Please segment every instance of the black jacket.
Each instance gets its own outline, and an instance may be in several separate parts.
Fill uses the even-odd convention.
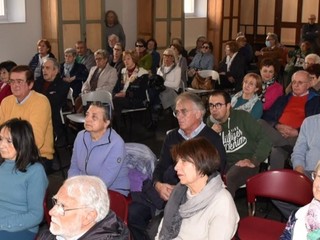
[[[126,225],[116,216],[114,212],[110,210],[108,214],[104,219],[97,223],[83,235],[77,240],[129,240],[129,231]],[[38,239],[41,240],[55,240],[56,236],[52,234],[49,230],[47,230],[41,233],[40,232]]]

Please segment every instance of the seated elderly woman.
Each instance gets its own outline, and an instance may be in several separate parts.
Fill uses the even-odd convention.
[[[164,80],[164,84],[166,88],[163,92],[161,92],[159,96],[162,104],[163,109],[166,109],[175,105],[175,99],[179,90],[181,86],[181,69],[179,65],[177,57],[173,49],[169,48],[163,52],[163,58],[161,66],[157,71],[157,75],[161,76]]]
[[[76,62],[76,50],[73,48],[66,48],[64,52],[64,58],[65,62],[60,65],[60,70],[61,78],[66,82],[70,84],[70,86],[73,90],[73,98],[77,98],[81,92],[81,89],[83,84],[86,80],[88,76],[89,73],[85,65]]]
[[[14,118],[4,123],[0,127],[0,218],[0,239],[13,240],[19,239],[30,240],[34,240],[38,230],[38,226],[41,222],[43,218],[43,202],[48,184],[48,180],[43,166],[40,162],[39,152],[35,142],[32,126],[27,121]]]
[[[0,103],[6,97],[12,94],[10,85],[8,84],[9,78],[9,74],[12,68],[18,65],[15,62],[11,61],[5,61],[0,63]]]
[[[148,85],[148,71],[138,65],[138,57],[134,51],[124,51],[122,56],[125,67],[121,72],[122,76],[122,80],[119,89],[121,89],[119,92],[115,93],[113,101],[114,105],[114,122],[119,128],[121,121],[121,113],[122,109],[127,108],[136,108],[143,107],[146,99],[146,92]]]
[[[171,151],[173,159],[177,162],[174,168],[180,181],[175,187],[166,205],[164,212],[164,217],[160,224],[158,233],[156,239],[162,240],[171,239],[195,239],[200,240],[209,239],[230,240],[236,232],[239,216],[233,199],[228,191],[226,190],[218,170],[220,162],[219,155],[215,147],[209,141],[202,137],[198,137],[175,145]]]
[[[231,100],[231,105],[233,109],[239,109],[244,110],[248,112],[256,119],[260,119],[262,115],[263,111],[262,103],[259,99],[258,95],[261,93],[262,89],[262,82],[261,78],[258,74],[254,73],[250,73],[246,74],[243,80],[243,84],[242,91],[239,92],[234,95]]]
[[[320,163],[319,161],[313,173],[312,172],[312,177],[314,181],[313,184],[313,194],[314,198],[310,203],[302,207],[297,210],[292,212],[291,216],[290,216],[285,229],[283,233],[280,238],[280,240],[299,240],[320,239],[320,189]]]
[[[75,140],[73,152],[71,159],[71,165],[68,173],[68,177],[79,175],[91,175],[100,177],[105,183],[108,188],[127,196],[130,189],[130,184],[128,176],[128,169],[125,160],[125,145],[123,140],[111,126],[111,105],[104,105],[100,102],[92,102],[86,113],[84,127],[85,129],[79,132]]]

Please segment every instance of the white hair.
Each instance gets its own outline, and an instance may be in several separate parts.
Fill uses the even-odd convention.
[[[320,64],[320,56],[314,53],[312,53],[308,54],[305,58],[305,62],[307,59],[313,59],[315,63],[316,64]]]
[[[96,210],[97,214],[95,221],[98,222],[105,218],[109,211],[110,206],[110,202],[107,188],[104,182],[99,178],[95,176],[90,176],[83,175],[79,176],[75,176],[68,179],[63,184],[66,188],[68,195],[73,198],[77,199],[82,206],[86,206],[95,210]]]

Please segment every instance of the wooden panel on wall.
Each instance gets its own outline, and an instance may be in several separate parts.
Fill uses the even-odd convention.
[[[308,23],[308,18],[310,15],[311,14],[315,14],[317,17],[317,22],[319,22],[319,18],[318,14],[319,8],[319,0],[304,0],[302,4],[302,17],[301,21],[306,23],[307,21]]]
[[[229,33],[230,23],[229,19],[224,19],[223,22],[223,29],[222,27],[223,31],[222,40],[224,41],[228,41],[229,39]]]
[[[296,29],[294,28],[281,28],[281,33],[280,35],[281,43],[285,45],[295,45],[296,33]]]
[[[71,47],[74,47],[75,42],[81,39],[81,35],[80,26],[79,24],[64,24],[63,27],[63,45],[64,49]]]
[[[57,14],[58,10],[57,3],[56,1],[46,0],[42,0],[41,2],[42,22],[42,35],[44,38],[51,39],[57,39],[58,35],[58,29],[57,24],[58,26]]]
[[[174,38],[178,38],[183,39],[182,34],[182,22],[180,21],[176,21],[172,20],[171,23],[171,31],[170,29],[171,33],[171,39]]]
[[[232,19],[232,38],[235,39],[238,31],[238,19]]]
[[[157,39],[158,47],[161,48],[167,48],[167,35],[163,33],[167,33],[168,31],[167,26],[167,22],[158,22],[160,21],[156,22],[155,30],[155,34],[154,34],[156,41]]]
[[[101,0],[86,0],[85,3],[85,10],[86,20],[99,20],[104,19],[104,16],[101,16],[101,8],[102,8],[101,4]]]
[[[80,11],[79,0],[61,0],[62,18],[63,21],[74,20],[80,20]]]
[[[275,18],[273,9],[275,9],[275,0],[259,0],[258,7],[258,25],[274,25],[274,18]]]
[[[234,3],[233,8],[233,17],[238,17],[239,13],[239,0],[233,0],[233,5]],[[247,12],[246,14],[248,14]]]
[[[146,0],[138,0],[137,3],[137,36],[138,38],[142,38],[146,40],[152,37],[153,33],[153,7],[152,2],[154,1]]]
[[[225,0],[224,3],[223,16],[225,17],[229,17],[230,15],[230,1],[232,0]]]
[[[93,24],[88,23],[86,26],[86,30],[87,44],[88,48],[89,48],[93,51],[97,50],[98,49],[102,46],[101,40],[102,38],[101,34],[102,32],[101,28],[101,24],[95,23],[91,23]]]
[[[283,0],[282,17],[281,21],[282,20],[284,22],[297,22],[297,16],[298,0]]]
[[[254,0],[242,0],[241,2],[241,6],[242,6],[240,10],[240,23],[246,25],[252,25],[254,21]]]
[[[155,15],[156,13],[155,17],[158,18],[165,18],[169,17],[167,15],[167,10],[168,6],[167,5],[167,1],[165,0],[155,0]]]
[[[182,0],[171,0],[171,18],[181,18],[182,16]]]

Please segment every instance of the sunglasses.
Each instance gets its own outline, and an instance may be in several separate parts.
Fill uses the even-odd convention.
[[[203,49],[209,49],[209,46],[202,46]]]
[[[136,44],[135,46],[140,48],[144,47],[144,45]]]

